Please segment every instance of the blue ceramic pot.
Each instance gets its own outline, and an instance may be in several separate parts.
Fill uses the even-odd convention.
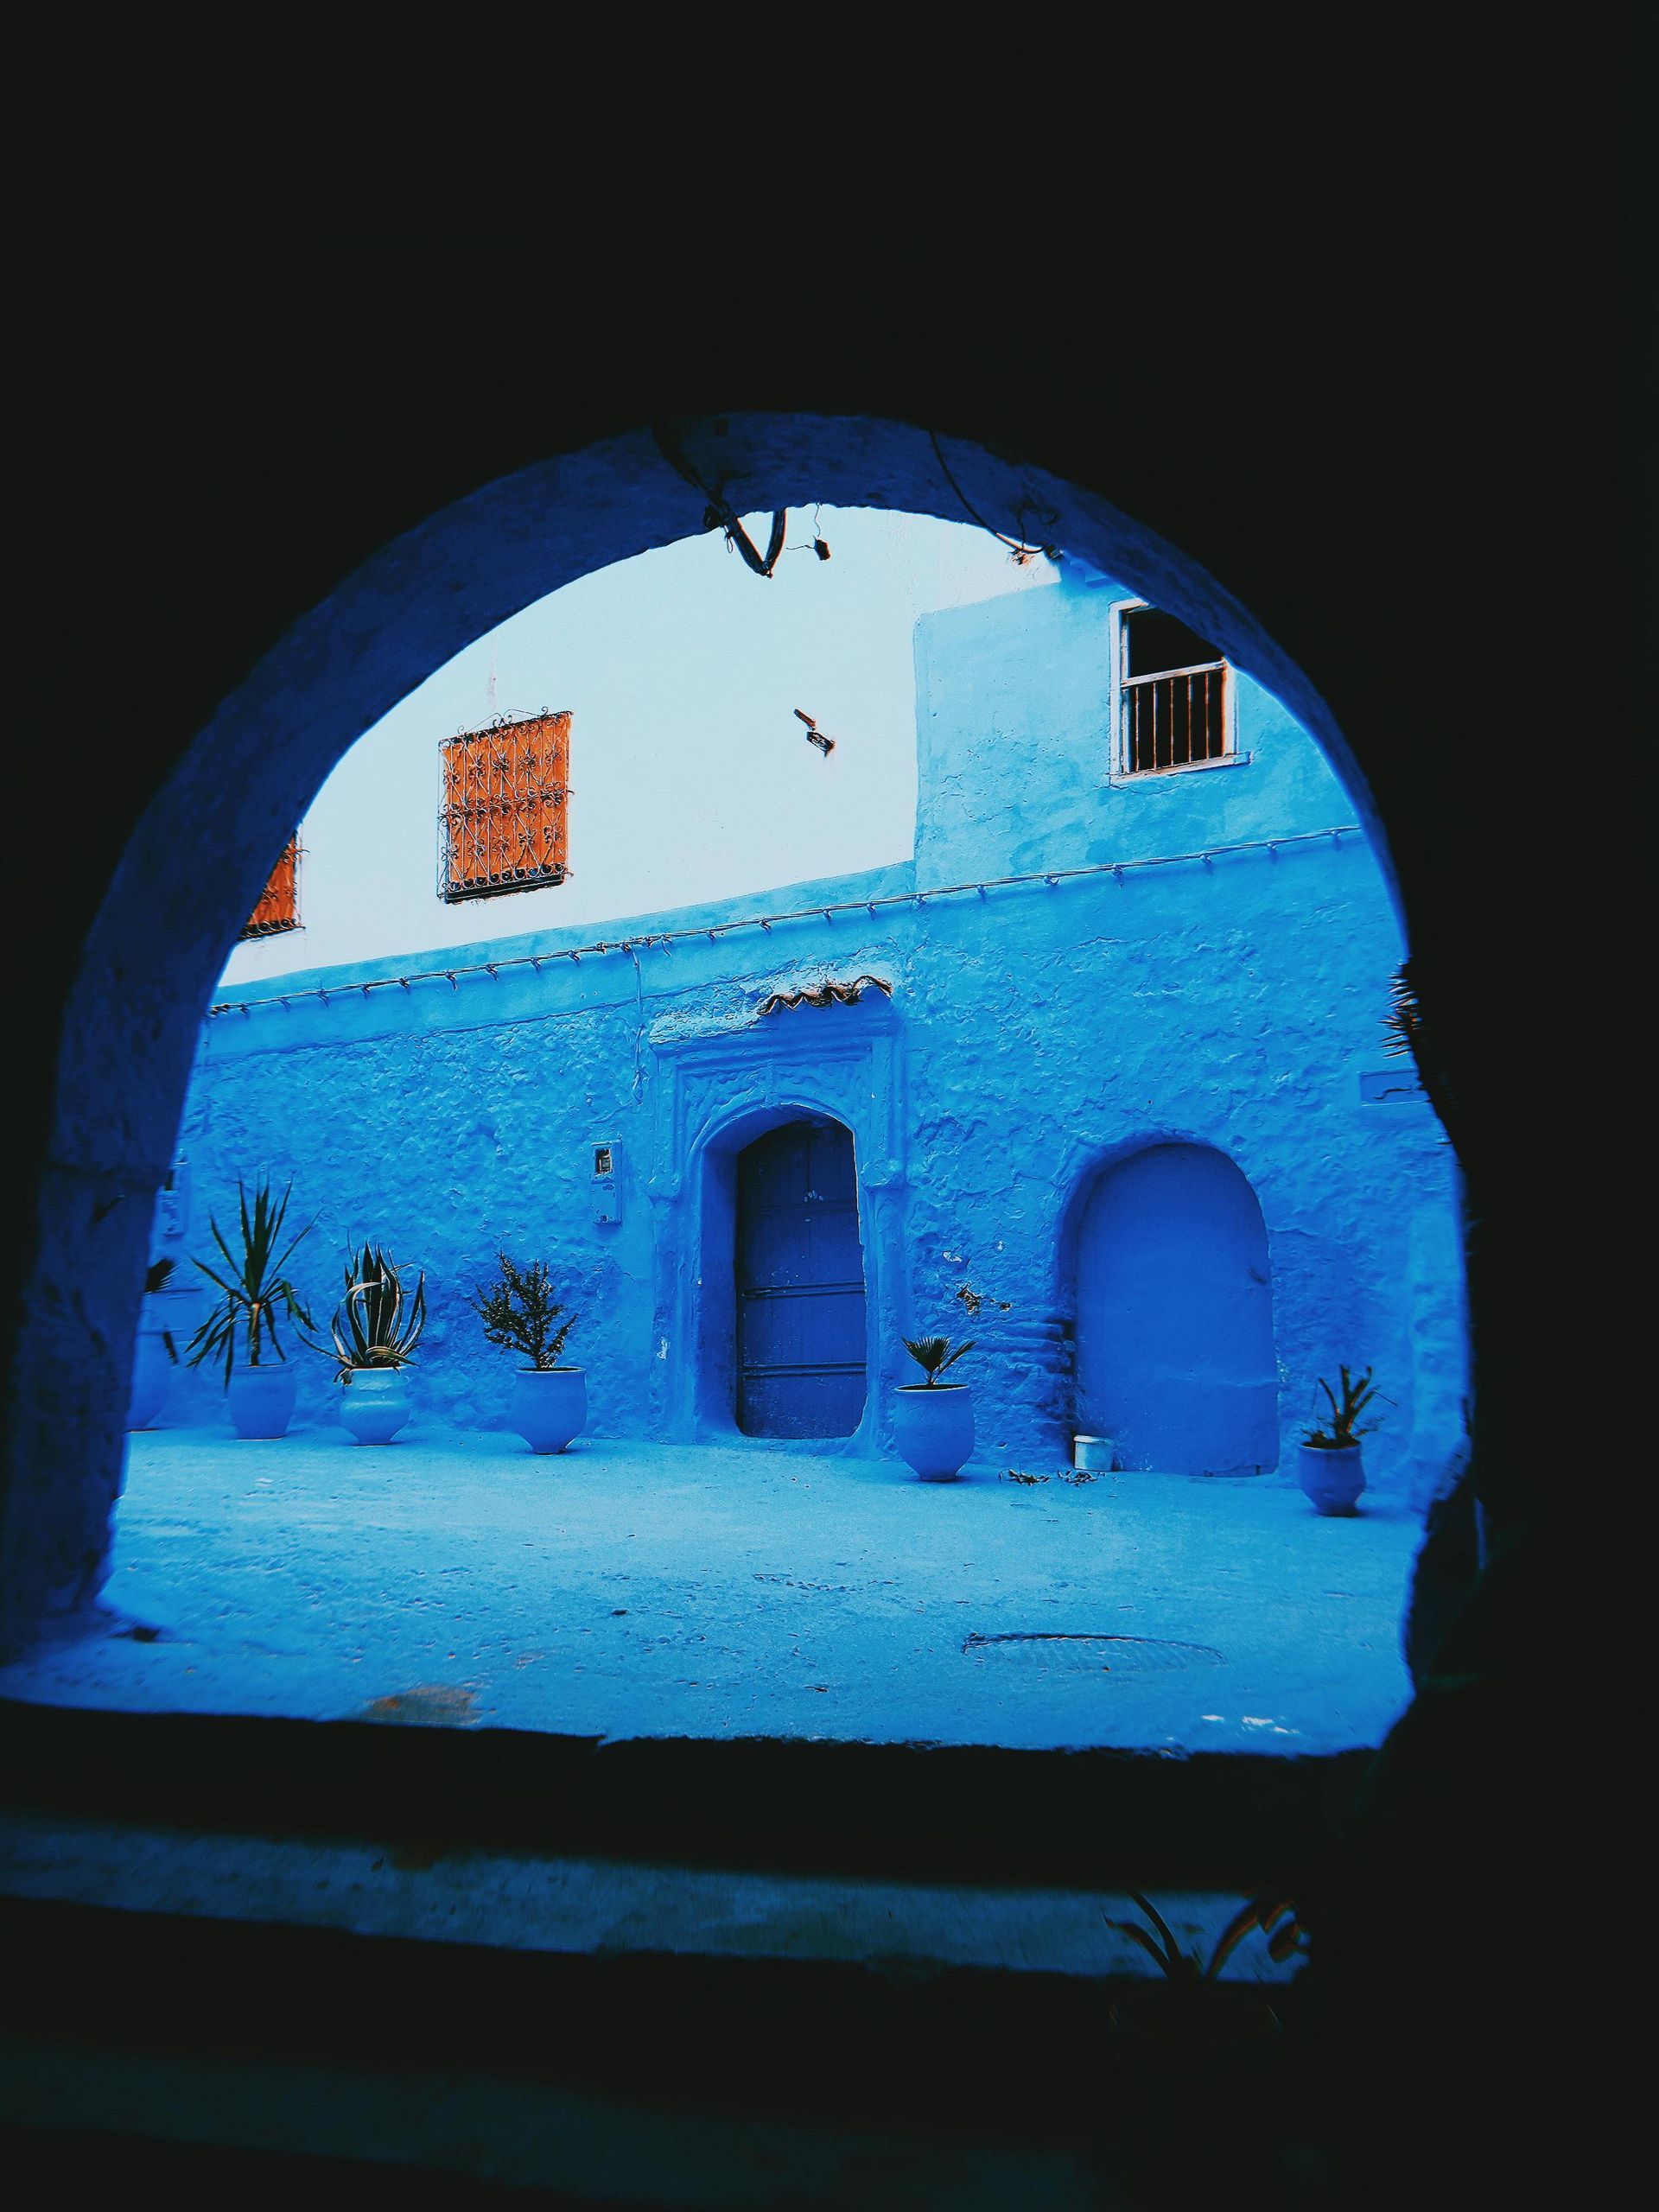
[[[1300,1485],[1320,1515],[1353,1516],[1357,1500],[1366,1486],[1363,1468],[1363,1447],[1358,1445],[1333,1449],[1304,1444],[1300,1448],[1299,1468]]]
[[[550,1454],[563,1452],[585,1425],[587,1412],[584,1370],[573,1366],[541,1370],[520,1370],[516,1376],[512,1415],[512,1426],[524,1438],[533,1452]]]
[[[161,1329],[142,1325],[136,1340],[127,1423],[128,1429],[148,1429],[157,1424],[168,1395],[171,1367]]]
[[[975,1429],[971,1394],[966,1385],[900,1386],[893,1397],[893,1438],[899,1455],[924,1481],[954,1480],[974,1452]]]
[[[238,1438],[243,1440],[272,1440],[283,1437],[292,1419],[297,1382],[294,1370],[283,1363],[238,1366],[234,1369],[227,1393],[227,1409]]]
[[[410,1406],[404,1378],[399,1369],[353,1370],[350,1382],[342,1387],[340,1421],[360,1445],[388,1445],[410,1417]]]

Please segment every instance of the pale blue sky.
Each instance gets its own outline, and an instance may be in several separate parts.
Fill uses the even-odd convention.
[[[467,944],[543,927],[603,921],[903,860],[913,851],[916,783],[912,626],[922,613],[1052,583],[1058,572],[1040,559],[1022,568],[985,531],[925,518],[823,507],[816,524],[833,550],[827,563],[812,554],[813,510],[791,512],[789,546],[772,579],[757,578],[715,531],[589,575],[528,608],[454,658],[359,740],[320,791],[302,823],[302,931],[235,947],[222,980],[237,984],[325,964]],[[447,907],[435,894],[440,741],[501,713],[545,709],[572,711],[570,880],[553,888]],[[798,706],[838,741],[827,760],[806,740]],[[764,544],[765,517],[749,519]]]

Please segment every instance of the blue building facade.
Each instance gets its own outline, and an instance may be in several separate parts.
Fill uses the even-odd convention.
[[[371,1236],[426,1275],[430,1322],[411,1381],[417,1416],[468,1428],[505,1425],[510,1363],[486,1344],[467,1301],[499,1250],[544,1260],[582,1318],[565,1355],[587,1368],[594,1433],[871,1453],[885,1449],[892,1389],[915,1377],[904,1336],[969,1337],[982,1465],[1063,1465],[1077,1432],[1114,1436],[1123,1466],[1223,1476],[1287,1474],[1321,1375],[1370,1364],[1389,1403],[1367,1451],[1372,1485],[1421,1500],[1459,1444],[1465,1378],[1458,1203],[1451,1148],[1382,1027],[1402,944],[1381,876],[1319,747],[1269,695],[1233,671],[1162,679],[1166,714],[1185,683],[1185,738],[1141,744],[1129,594],[1070,571],[1061,585],[926,618],[916,631],[918,810],[912,861],[716,905],[470,947],[450,972],[429,957],[312,971],[250,990],[207,1020],[180,1143],[183,1171],[162,1249],[207,1254],[208,1214],[233,1206],[237,1176],[293,1179],[296,1212],[317,1224],[296,1255],[296,1278],[322,1311],[333,1306],[347,1238]],[[332,1419],[338,1388],[324,1359],[302,1353],[299,1419]],[[173,1419],[218,1418],[218,1388],[205,1370],[175,1379]]]

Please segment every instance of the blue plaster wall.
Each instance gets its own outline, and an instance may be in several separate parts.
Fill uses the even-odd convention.
[[[1110,584],[1064,585],[928,618],[917,627],[919,794],[914,863],[604,927],[607,941],[810,906],[815,918],[645,948],[561,957],[596,933],[577,929],[500,940],[485,957],[546,956],[544,966],[363,995],[359,985],[435,961],[376,962],[287,979],[288,1004],[207,1021],[180,1141],[189,1167],[178,1248],[206,1252],[206,1213],[232,1201],[236,1173],[295,1178],[296,1208],[319,1219],[296,1272],[321,1308],[333,1306],[345,1238],[370,1235],[427,1272],[431,1320],[413,1382],[418,1416],[471,1427],[504,1424],[509,1363],[486,1345],[464,1300],[498,1248],[547,1257],[583,1317],[568,1352],[587,1366],[594,1433],[734,1436],[721,1376],[729,1339],[729,1160],[743,1142],[800,1109],[835,1114],[855,1133],[870,1294],[871,1397],[857,1444],[879,1450],[891,1387],[909,1376],[899,1332],[970,1332],[982,1457],[1001,1465],[1049,1466],[1065,1456],[1075,1421],[1077,1239],[1103,1171],[1149,1143],[1209,1145],[1237,1166],[1261,1204],[1270,1257],[1282,1471],[1320,1374],[1370,1361],[1392,1404],[1367,1453],[1372,1483],[1423,1495],[1458,1441],[1465,1369],[1452,1154],[1426,1103],[1366,1103],[1361,1077],[1401,1071],[1381,1051],[1388,979],[1402,948],[1379,874],[1359,836],[963,895],[925,894],[995,876],[1151,857],[1338,826],[1354,812],[1313,741],[1259,686],[1238,678],[1238,764],[1118,784],[1109,770]],[[892,981],[893,1000],[760,1015],[771,991],[868,971]],[[592,1146],[619,1147],[621,1220],[597,1220]],[[178,1378],[170,1419],[218,1419],[218,1389],[203,1372]],[[332,1420],[336,1389],[318,1358],[302,1360],[299,1420]],[[823,906],[904,898],[829,919]],[[958,1292],[984,1301],[971,1325]]]

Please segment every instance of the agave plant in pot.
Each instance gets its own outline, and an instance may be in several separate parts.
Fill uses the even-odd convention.
[[[418,1275],[412,1295],[406,1300],[400,1271],[383,1249],[366,1243],[349,1258],[345,1269],[346,1294],[330,1325],[334,1354],[342,1389],[340,1421],[361,1445],[388,1445],[409,1420],[410,1409],[404,1370],[410,1363],[425,1326],[424,1274]]]
[[[1360,1438],[1378,1426],[1375,1421],[1362,1423],[1360,1417],[1376,1395],[1370,1366],[1356,1376],[1345,1365],[1339,1368],[1340,1397],[1322,1376],[1317,1385],[1330,1409],[1304,1432],[1299,1461],[1299,1481],[1304,1491],[1320,1515],[1351,1516],[1365,1485]]]
[[[906,1351],[924,1372],[922,1383],[900,1385],[894,1393],[893,1415],[894,1439],[899,1454],[923,1481],[955,1480],[974,1450],[975,1431],[971,1393],[961,1383],[942,1383],[938,1378],[975,1346],[969,1339],[953,1348],[948,1338],[933,1336],[915,1340],[903,1339]]]
[[[535,1452],[550,1454],[564,1451],[586,1424],[587,1407],[584,1370],[560,1364],[560,1353],[578,1317],[555,1297],[547,1262],[537,1261],[522,1268],[504,1252],[498,1253],[498,1281],[474,1293],[472,1303],[490,1343],[518,1354],[525,1363],[516,1371],[512,1423]]]
[[[290,1183],[277,1200],[264,1180],[257,1186],[251,1207],[245,1186],[238,1179],[241,1256],[235,1256],[212,1216],[208,1224],[226,1272],[199,1259],[194,1263],[220,1293],[219,1301],[191,1338],[188,1363],[196,1367],[209,1358],[223,1361],[228,1410],[238,1435],[243,1441],[282,1438],[292,1417],[296,1385],[278,1333],[278,1313],[302,1331],[312,1327],[311,1319],[284,1270],[296,1248],[310,1230],[309,1223],[283,1243],[283,1229],[292,1187]]]

